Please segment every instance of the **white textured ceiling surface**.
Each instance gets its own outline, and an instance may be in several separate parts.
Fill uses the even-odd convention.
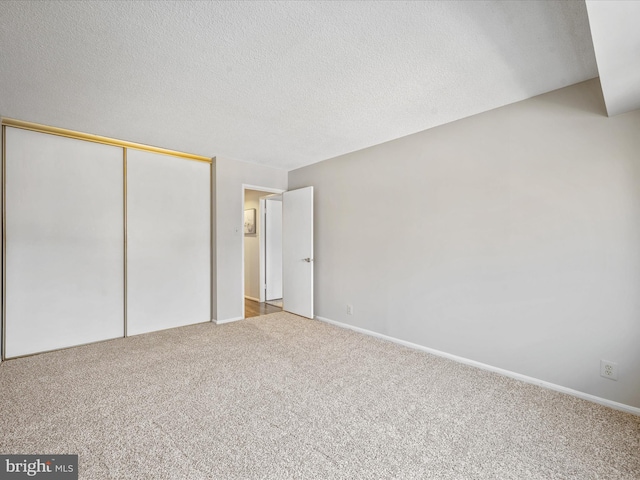
[[[0,1],[0,115],[208,156],[218,155],[290,169],[370,146],[595,77],[597,73],[585,4],[581,1],[303,2],[100,2]]]
[[[607,109],[609,115],[615,115],[640,108],[640,1],[619,0],[615,1],[596,1],[590,0],[586,2],[600,80]]]

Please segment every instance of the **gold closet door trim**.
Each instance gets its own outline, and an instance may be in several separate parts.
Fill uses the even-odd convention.
[[[127,149],[130,148],[158,153],[198,161],[210,163],[210,245],[213,246],[213,213],[212,204],[214,189],[212,178],[213,162],[211,158],[128,142],[64,129],[11,119],[3,118],[1,124],[2,147],[1,156],[2,180],[2,237],[1,274],[2,286],[1,324],[2,336],[0,360],[6,360],[6,211],[6,126],[99,143],[116,146],[123,148],[123,227],[124,259],[123,265],[124,287],[124,337],[128,337],[127,306],[128,286],[127,255]],[[213,315],[212,287],[213,281],[213,248],[211,248],[210,255],[210,310]],[[47,352],[38,352],[31,354],[23,355],[15,358],[26,357]],[[51,351],[63,350],[74,347],[65,347]],[[93,343],[99,343],[107,340],[101,340]]]
[[[120,147],[148,151],[161,154],[179,157],[190,160],[212,163],[211,158],[198,155],[175,151],[167,149],[126,141],[114,139],[107,137],[91,134],[55,127],[29,122],[8,118],[2,118],[2,126],[7,126],[60,136]]]

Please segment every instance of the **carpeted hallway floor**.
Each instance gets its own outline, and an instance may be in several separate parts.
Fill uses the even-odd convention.
[[[353,479],[419,478],[424,479],[640,479],[640,418],[591,403],[329,325],[281,312],[219,326],[209,323],[127,338],[4,362],[0,367],[0,453],[42,454],[78,453],[81,479]]]

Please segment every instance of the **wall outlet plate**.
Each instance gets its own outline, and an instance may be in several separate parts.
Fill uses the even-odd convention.
[[[601,360],[600,371],[600,375],[605,378],[613,380],[618,380],[618,365],[617,363],[605,360]]]
[[[353,306],[349,304],[347,304],[347,314],[349,315],[353,315]]]

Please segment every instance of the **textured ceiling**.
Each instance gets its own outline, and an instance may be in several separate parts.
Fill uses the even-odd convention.
[[[56,2],[0,1],[0,115],[208,156],[218,155],[290,169],[370,146],[595,77],[597,72],[585,4],[581,1],[310,2]]]

